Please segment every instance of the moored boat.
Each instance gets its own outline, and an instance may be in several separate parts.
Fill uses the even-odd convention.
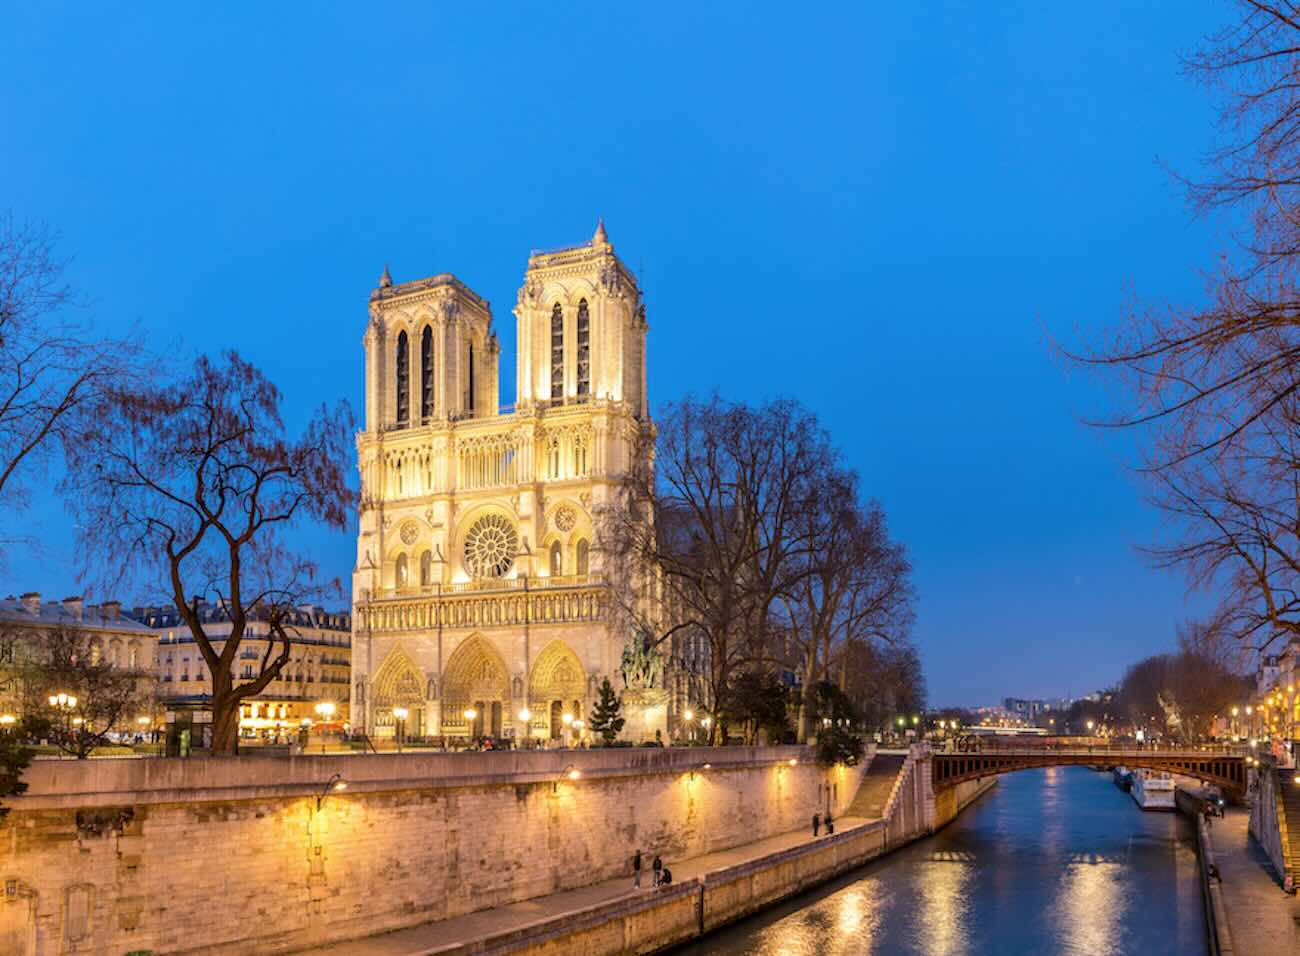
[[[1131,790],[1133,774],[1126,768],[1122,766],[1117,766],[1112,769],[1112,777],[1115,784],[1122,790],[1127,792]]]
[[[1175,797],[1176,785],[1171,775],[1167,773],[1142,769],[1138,769],[1132,772],[1132,781],[1130,793],[1137,804],[1144,810],[1176,810]]]

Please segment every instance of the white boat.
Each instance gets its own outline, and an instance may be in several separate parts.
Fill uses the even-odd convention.
[[[1171,775],[1167,773],[1143,769],[1135,769],[1132,773],[1130,793],[1137,804],[1144,810],[1176,810],[1175,796],[1176,785]]]

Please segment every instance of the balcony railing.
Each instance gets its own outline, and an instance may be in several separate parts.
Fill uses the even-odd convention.
[[[480,627],[597,621],[603,618],[607,595],[606,583],[597,574],[548,578],[521,578],[469,582],[437,588],[429,587],[387,595],[359,605],[357,626],[375,631],[426,630],[439,627]]]

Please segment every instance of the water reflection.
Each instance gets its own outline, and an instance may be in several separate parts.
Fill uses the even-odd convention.
[[[1006,775],[992,793],[941,833],[868,866],[853,875],[683,949],[679,956],[912,956],[981,956],[1125,954],[1198,956],[1207,952],[1190,827],[1176,814],[1143,813],[1103,775],[1083,768],[1051,768]]]

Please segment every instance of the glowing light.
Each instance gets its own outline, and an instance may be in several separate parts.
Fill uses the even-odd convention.
[[[683,714],[684,721],[691,722],[694,718],[694,712],[690,709],[686,709]]]
[[[581,772],[575,767],[570,767],[567,771],[567,776],[570,781],[577,781],[581,776]]]
[[[798,764],[798,758],[791,758],[788,762],[789,766],[793,767]]]
[[[519,720],[526,723],[531,719],[531,712],[527,707],[523,707],[518,714]]]
[[[394,707],[392,710],[393,717],[399,720],[404,720],[407,718],[409,711],[403,707]]]
[[[571,725],[574,721],[574,715],[570,713],[564,713],[561,718],[564,725]]]
[[[10,726],[15,723],[17,718],[11,714],[0,715],[0,725]]]
[[[463,715],[467,721],[473,721],[478,717],[477,711],[473,708],[467,708],[463,713]]]
[[[336,705],[332,702],[327,701],[316,704],[315,711],[322,719],[327,721],[332,718],[336,711]]]

